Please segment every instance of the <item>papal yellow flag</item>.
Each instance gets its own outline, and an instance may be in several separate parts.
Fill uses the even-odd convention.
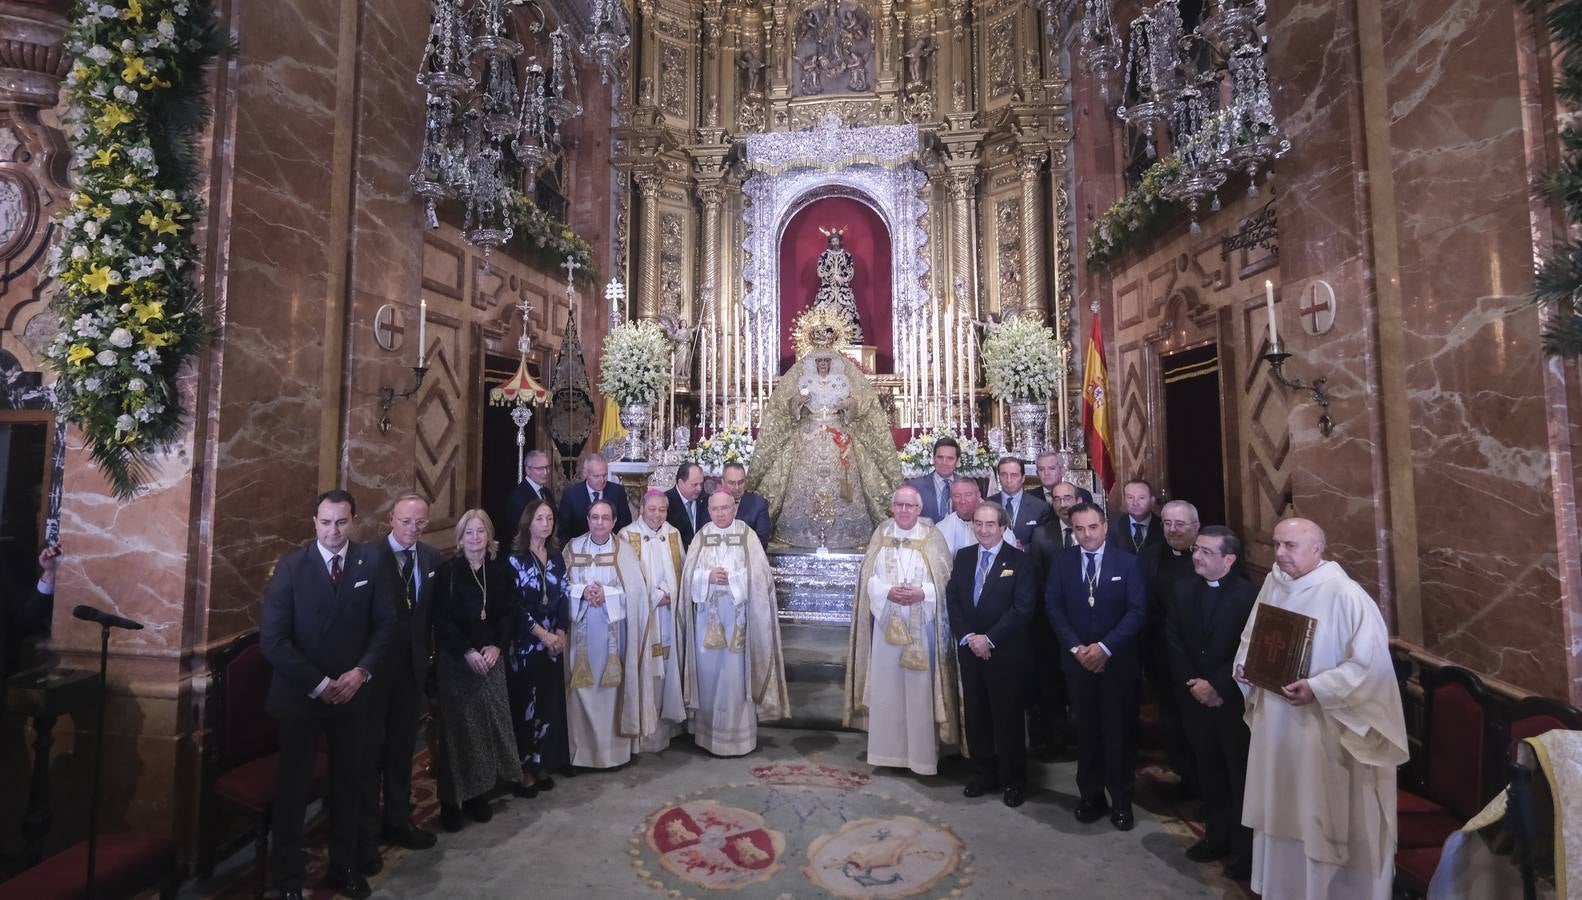
[[[597,446],[601,450],[613,440],[627,438],[629,433],[621,424],[619,418],[619,408],[614,399],[606,397],[602,416],[600,437]]]

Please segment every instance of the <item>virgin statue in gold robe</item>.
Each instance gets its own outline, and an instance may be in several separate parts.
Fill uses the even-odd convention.
[[[851,327],[838,310],[817,304],[803,313],[794,330],[799,359],[778,381],[765,407],[748,487],[765,497],[776,525],[775,541],[794,547],[845,550],[864,547],[876,524],[888,517],[888,499],[902,477],[888,418],[874,388],[859,368],[838,349],[850,343]]]

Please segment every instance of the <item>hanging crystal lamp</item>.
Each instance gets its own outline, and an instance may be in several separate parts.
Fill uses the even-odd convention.
[[[1231,92],[1226,125],[1228,149],[1226,155],[1231,166],[1245,170],[1250,180],[1248,195],[1257,195],[1257,174],[1292,149],[1289,140],[1280,132],[1273,113],[1262,47],[1253,43],[1246,43],[1236,48],[1230,56]]]
[[[1081,26],[1081,58],[1087,71],[1098,80],[1102,97],[1107,101],[1109,94],[1108,76],[1119,67],[1121,59],[1120,48],[1121,39],[1114,21],[1112,0],[1085,0],[1083,20]]]
[[[601,84],[606,84],[612,79],[619,77],[624,54],[630,43],[630,36],[616,32],[615,10],[616,6],[614,0],[595,0],[588,36],[578,49],[579,53],[599,69]]]

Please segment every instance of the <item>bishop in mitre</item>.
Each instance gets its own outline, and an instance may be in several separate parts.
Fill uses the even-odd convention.
[[[869,542],[859,576],[849,640],[843,716],[845,726],[868,731],[867,761],[874,766],[906,767],[921,775],[936,775],[940,747],[960,746],[960,700],[953,648],[943,601],[953,559],[944,537],[935,526],[920,518],[922,499],[916,488],[904,485],[892,494],[891,516],[877,528]]]
[[[568,741],[572,765],[587,768],[612,768],[630,762],[633,740],[619,732],[618,721],[626,672],[635,670],[635,660],[628,655],[635,645],[626,639],[627,608],[633,601],[644,602],[641,584],[632,584],[630,594],[621,572],[635,572],[634,561],[623,559],[632,551],[614,538],[613,529],[615,520],[614,507],[606,500],[593,502],[588,513],[589,532],[570,541],[564,553],[568,576],[572,623],[571,644],[565,655]]]
[[[682,573],[683,601],[678,612],[678,631],[688,642],[682,667],[685,703],[697,745],[718,756],[742,756],[756,747],[758,721],[787,718],[790,714],[773,581],[767,559],[756,533],[736,517],[736,498],[722,489],[708,498],[709,523],[700,528],[688,551]]]
[[[1277,566],[1266,579],[1241,638],[1234,675],[1246,698],[1245,718],[1252,732],[1242,822],[1254,831],[1252,888],[1266,900],[1385,900],[1391,897],[1392,867],[1396,846],[1396,767],[1409,758],[1400,694],[1390,657],[1387,627],[1374,600],[1333,561],[1324,560],[1325,540],[1322,530],[1310,520],[1294,518],[1281,521],[1274,530]],[[1243,677],[1251,636],[1262,608],[1277,607],[1316,619],[1309,674],[1275,692],[1251,686]]]
[[[623,581],[634,589],[626,601],[626,634],[636,664],[625,680],[621,707],[620,734],[635,740],[637,752],[658,752],[685,728],[686,715],[679,664],[682,648],[678,647],[675,609],[679,603],[683,552],[680,532],[666,521],[669,502],[664,492],[650,489],[643,498],[640,519],[619,532],[618,539],[630,552],[618,557],[618,565],[628,565],[631,571],[622,571]]]

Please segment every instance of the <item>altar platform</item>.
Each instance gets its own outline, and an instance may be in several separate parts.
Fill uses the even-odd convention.
[[[862,558],[861,553],[832,553],[822,556],[807,550],[772,550],[767,554],[775,579],[792,715],[791,726],[818,729],[839,729],[842,710],[842,687],[853,598]]]
[[[857,579],[863,556],[859,553],[833,552],[823,555],[804,550],[771,550],[767,554],[775,582],[780,619],[784,623],[836,623],[844,627],[849,625]]]

